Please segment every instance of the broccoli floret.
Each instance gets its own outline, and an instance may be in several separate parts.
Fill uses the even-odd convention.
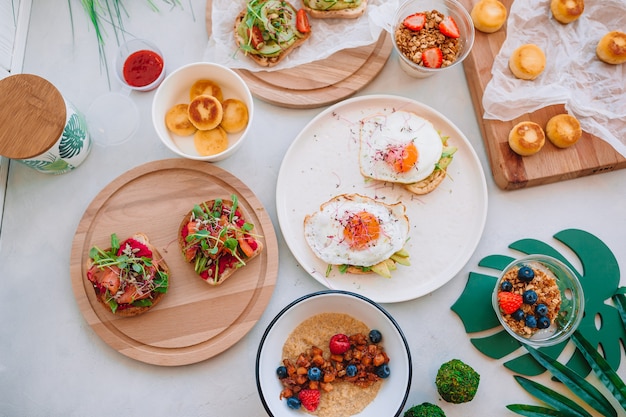
[[[404,417],[446,417],[444,412],[439,406],[426,402],[425,402],[419,405],[416,405],[410,408],[404,413]]]
[[[442,398],[448,402],[457,404],[471,401],[474,397],[478,388],[480,376],[473,368],[458,359],[454,359],[442,364],[437,374],[435,383],[438,391]]]

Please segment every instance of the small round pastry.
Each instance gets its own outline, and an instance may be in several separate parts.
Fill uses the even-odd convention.
[[[566,148],[575,144],[579,140],[582,135],[581,127],[579,121],[574,116],[567,114],[558,114],[560,115],[553,116],[547,123],[545,132],[548,139],[556,146],[560,148]]]
[[[545,143],[545,134],[541,126],[534,122],[527,121],[523,121],[514,126],[509,133],[508,141],[509,145],[514,152],[522,156],[529,156],[539,152]]]
[[[599,59],[606,63],[616,65],[626,62],[626,34],[618,31],[612,31],[603,36],[599,42],[596,49],[596,53]]]
[[[550,6],[554,19],[563,24],[567,24],[572,22],[579,18],[582,14],[584,10],[584,0],[551,0]]]
[[[536,44],[524,44],[514,50],[509,59],[509,67],[512,72],[517,78],[525,80],[533,80],[541,74],[545,68],[546,62],[546,58],[544,52]]]
[[[506,7],[498,0],[481,0],[475,4],[471,11],[471,15],[475,28],[480,31],[486,33],[493,33],[500,29],[506,21],[507,13]]]
[[[223,109],[220,101],[216,97],[209,95],[199,95],[191,101],[188,107],[188,117],[192,124],[199,130],[210,130],[216,128],[221,123],[223,116]]]
[[[210,130],[198,130],[194,135],[194,145],[198,153],[203,156],[214,155],[224,151],[228,148],[228,140],[227,133],[219,125],[215,128]]]
[[[223,112],[223,117],[220,126],[228,133],[235,133],[241,131],[247,126],[249,118],[248,109],[245,103],[239,99],[230,98],[222,102]]]
[[[188,114],[188,104],[178,104],[169,109],[165,116],[166,127],[173,133],[180,136],[189,136],[196,132],[196,128],[189,119]]]
[[[196,97],[200,95],[211,95],[217,98],[220,102],[223,101],[223,94],[221,88],[218,84],[211,80],[205,79],[200,79],[195,82],[190,89],[190,100],[192,100]]]

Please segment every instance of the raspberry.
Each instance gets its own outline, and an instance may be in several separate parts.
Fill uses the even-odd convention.
[[[498,292],[498,298],[500,309],[506,314],[511,314],[515,312],[523,304],[523,300],[522,296],[516,293],[510,292]]]
[[[319,405],[320,399],[320,390],[304,389],[299,392],[298,397],[300,401],[302,406],[307,410],[311,412],[315,411]]]
[[[340,355],[346,352],[350,347],[350,342],[348,336],[344,334],[337,334],[332,336],[329,343],[329,348],[332,354]]]

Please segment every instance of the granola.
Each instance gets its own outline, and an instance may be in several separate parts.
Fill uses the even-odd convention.
[[[460,38],[452,38],[445,35],[440,31],[439,25],[445,18],[444,14],[436,10],[422,12],[426,17],[423,28],[417,31],[412,30],[408,28],[401,22],[395,30],[395,39],[398,49],[406,58],[419,65],[424,66],[423,57],[423,52],[430,48],[440,48],[442,55],[442,60],[441,67],[445,67],[450,65],[455,62],[461,51],[461,45]]]

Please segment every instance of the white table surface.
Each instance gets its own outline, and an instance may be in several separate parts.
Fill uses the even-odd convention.
[[[267,324],[286,304],[302,295],[324,288],[299,267],[281,236],[276,216],[275,185],[283,155],[296,135],[321,109],[306,110],[280,108],[255,99],[256,112],[249,142],[234,157],[216,164],[240,178],[255,192],[270,214],[279,239],[280,261],[276,290],[258,324],[238,343],[218,356],[196,364],[178,367],[161,367],[132,360],[112,349],[87,325],[75,301],[69,274],[70,250],[75,230],[86,207],[101,189],[120,174],[145,162],[176,157],[157,140],[149,117],[153,92],[130,94],[140,111],[140,128],[133,138],[122,145],[106,148],[95,146],[87,160],[76,171],[60,176],[46,176],[18,163],[11,163],[0,240],[0,416],[104,416],[128,414],[158,416],[265,416],[255,385],[254,366],[257,345]],[[521,238],[534,238],[554,244],[553,235],[563,229],[580,228],[600,237],[616,255],[621,271],[626,271],[626,170],[617,171],[518,191],[501,191],[493,181],[462,67],[426,80],[415,80],[403,74],[393,54],[379,76],[358,94],[393,94],[413,98],[443,113],[466,134],[478,154],[487,178],[489,209],[485,230],[475,253],[461,272],[443,287],[419,299],[385,306],[405,332],[413,354],[413,382],[407,406],[427,401],[440,404],[449,416],[513,416],[504,406],[513,403],[538,403],[517,385],[501,360],[489,359],[472,346],[458,316],[449,309],[462,293],[470,272],[478,270],[477,261],[490,254],[508,254],[507,245]],[[37,0],[33,2],[23,71],[45,77],[80,109],[86,110],[94,98],[108,91],[107,80],[100,65],[95,34],[78,1],[72,1],[75,31],[73,35],[67,3]],[[125,2],[130,17],[125,19],[128,35],[151,39],[159,44],[165,56],[167,72],[202,59],[207,40],[204,24],[205,3],[201,0],[192,0],[173,10],[155,0],[162,10],[154,13],[144,1]],[[470,404],[454,405],[439,400],[433,379],[440,364],[455,357],[470,363],[482,376],[478,394]],[[111,30],[107,27],[106,54],[111,68],[116,44]],[[112,90],[120,88],[112,79]],[[623,272],[620,285],[626,285]],[[626,374],[623,362],[619,372]]]

